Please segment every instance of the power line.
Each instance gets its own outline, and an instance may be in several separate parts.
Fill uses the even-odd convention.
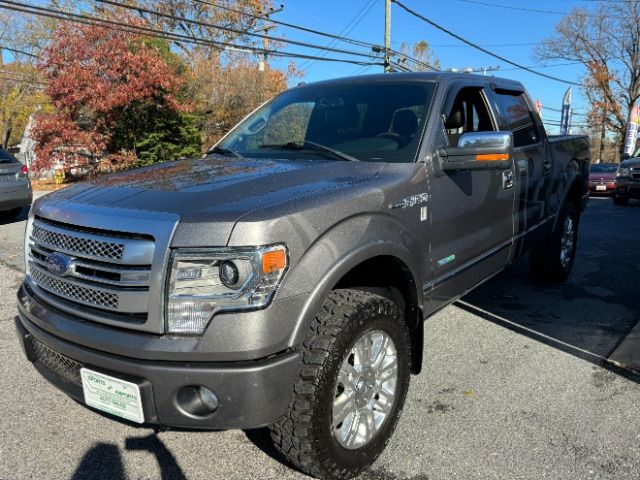
[[[358,12],[350,21],[346,26],[339,34],[341,36],[345,36],[349,34],[366,16],[374,5],[376,4],[378,0],[369,0]],[[309,69],[317,60],[310,60],[312,61],[307,61],[300,65],[299,69],[303,71]],[[324,47],[329,47],[334,45],[340,40],[333,39]],[[307,63],[306,67],[303,66]]]
[[[272,23],[316,35],[322,36],[355,45],[371,48],[376,52],[382,52],[383,48],[381,45],[361,40],[351,38],[338,34],[333,34],[315,29],[278,20],[240,10],[206,0],[192,0],[193,2],[214,7],[223,10],[250,17],[256,19],[267,20]],[[402,54],[417,64],[427,68],[433,68],[432,66],[410,56]],[[389,49],[390,53],[401,54],[398,50]]]
[[[335,39],[338,40],[356,45],[368,47],[380,46],[369,42],[363,41],[329,33],[298,25],[293,24],[279,20],[273,19],[267,17],[254,14],[222,5],[212,2],[204,0],[191,0],[194,2],[210,6],[235,13],[244,15],[256,19],[267,20],[275,24],[313,34]]]
[[[539,44],[531,41],[530,43],[525,43],[491,44],[485,44],[480,46],[487,48],[494,47],[513,47],[530,46],[534,46]],[[465,45],[455,44],[443,44],[439,45],[430,45],[430,47],[435,48],[460,48],[465,47]]]
[[[543,65],[539,65],[528,67],[524,67],[526,68],[549,68],[574,65],[583,64],[583,62],[568,62],[566,63],[549,64]],[[509,68],[501,69],[502,71],[506,71],[522,69],[523,67],[515,67],[513,68]]]
[[[479,5],[506,9],[520,11],[525,11],[533,13],[538,13],[560,15],[568,15],[568,12],[551,11],[547,10],[533,9],[522,7],[518,7],[496,4],[490,3],[474,0],[457,0],[461,2]]]
[[[193,19],[190,19],[176,15],[167,14],[153,10],[138,6],[131,6],[110,0],[94,0],[95,2],[104,3],[114,6],[145,13],[173,20],[178,20],[190,24],[207,27],[262,39],[271,38],[263,34],[238,30],[230,27],[218,25]],[[306,42],[294,40],[283,40],[287,43],[308,48],[316,48],[332,52],[371,58],[375,57],[372,54],[330,47],[324,47]]]
[[[137,26],[115,21],[48,8],[5,0],[0,0],[0,8],[51,18],[110,29],[130,33],[141,34],[173,41],[233,50],[249,53],[266,53],[276,56],[286,58],[318,59],[323,61],[347,63],[358,65],[381,65],[380,63],[340,58],[327,58],[299,53],[279,51],[250,46],[246,46],[220,41],[209,40],[141,26]]]
[[[390,0],[412,15],[424,21],[434,27],[472,47],[504,62],[539,76],[547,78],[556,81],[577,86],[581,86],[581,84],[576,82],[566,80],[539,72],[528,67],[519,64],[492,52],[468,40],[438,24],[411,9],[398,0]]]
[[[38,59],[42,58],[36,55],[22,50],[8,47],[1,45],[0,46],[0,51],[5,50],[20,54],[21,54],[32,57]]]
[[[552,11],[550,10],[534,9],[523,7],[516,7],[507,5],[491,3],[475,0],[458,0],[456,1],[485,6],[499,8],[518,11],[522,11],[531,13],[548,14],[563,16],[567,16],[571,14],[571,12]],[[581,11],[581,15],[597,18],[599,15],[592,13]],[[618,3],[611,0],[593,0],[599,2]],[[616,16],[610,16],[609,18],[622,18],[626,19],[626,17]],[[638,0],[629,0],[633,2]]]

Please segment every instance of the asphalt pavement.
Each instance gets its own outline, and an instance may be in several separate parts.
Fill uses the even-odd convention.
[[[640,267],[640,204],[616,208],[609,199],[593,199],[581,223],[579,249],[573,274],[564,286],[542,287],[532,282],[524,259],[458,302],[427,320],[423,374],[412,378],[409,397],[394,438],[372,469],[361,476],[362,480],[548,479],[640,479],[640,384],[634,369],[640,371],[639,289]],[[15,295],[23,272],[22,245],[23,219],[0,226],[0,479],[222,479],[227,480],[307,478],[277,460],[263,430],[211,432],[161,431],[131,426],[92,411],[66,397],[38,375],[22,354],[14,331]]]

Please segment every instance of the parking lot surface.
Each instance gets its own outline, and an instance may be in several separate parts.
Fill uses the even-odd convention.
[[[369,480],[506,479],[640,479],[640,383],[634,370],[640,371],[640,314],[640,247],[640,205],[614,207],[610,199],[594,199],[583,217],[575,269],[567,285],[541,288],[530,280],[526,258],[455,304],[427,320],[423,374],[413,378],[407,402],[397,430],[383,456],[360,478]],[[22,239],[25,218],[0,225],[0,424],[0,479],[291,479],[307,478],[281,463],[269,447],[264,430],[214,432],[161,431],[131,426],[94,412],[66,397],[38,375],[22,354],[14,331],[15,293],[23,274]]]

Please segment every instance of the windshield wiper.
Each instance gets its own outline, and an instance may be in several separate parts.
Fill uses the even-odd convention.
[[[207,154],[215,153],[216,154],[227,156],[232,156],[240,160],[246,161],[247,159],[239,153],[237,151],[217,146],[215,146],[207,151]]]
[[[359,160],[345,153],[315,142],[309,141],[305,141],[301,142],[291,142],[280,144],[263,144],[258,147],[262,149],[269,149],[267,148],[290,150],[311,150],[330,154],[343,160],[352,161],[359,161]]]

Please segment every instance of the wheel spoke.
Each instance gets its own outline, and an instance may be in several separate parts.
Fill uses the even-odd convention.
[[[356,410],[352,416],[351,421],[347,428],[347,432],[345,436],[345,442],[347,446],[352,448],[357,438],[361,420],[360,413]]]
[[[361,340],[363,353],[364,363],[367,367],[371,366],[372,360],[372,349],[371,351],[372,344],[371,335],[367,335]]]
[[[386,416],[390,413],[393,402],[392,398],[384,392],[379,392],[378,397],[373,404],[374,411],[378,412]]]
[[[353,392],[351,391],[347,392],[346,390],[334,400],[333,409],[333,424],[335,428],[342,423],[350,413],[355,412],[355,401]]]
[[[397,374],[397,359],[394,355],[394,357],[387,357],[387,364],[382,366],[377,369],[379,375],[378,380],[378,384],[383,384],[388,380],[395,377]]]
[[[374,344],[374,357],[372,363],[373,368],[377,370],[383,362],[387,354],[387,350],[389,342],[389,338],[385,335],[382,335],[380,341],[377,346]]]
[[[355,380],[358,376],[358,372],[354,366],[349,363],[348,358],[344,361],[338,376],[338,385],[342,385],[346,389],[354,390],[355,386]]]

